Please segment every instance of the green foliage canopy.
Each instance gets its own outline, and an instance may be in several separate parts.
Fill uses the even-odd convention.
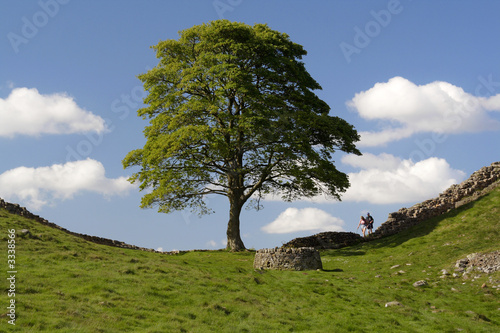
[[[269,194],[279,195],[285,200],[314,196],[323,193],[340,199],[340,193],[349,187],[348,177],[337,169],[331,161],[332,154],[337,150],[360,155],[354,144],[359,138],[356,130],[343,119],[329,115],[330,107],[314,94],[313,90],[321,89],[320,85],[310,76],[301,60],[306,53],[302,46],[291,41],[288,35],[271,29],[265,24],[248,25],[220,19],[181,31],[179,39],[160,41],[154,48],[160,61],[156,67],[138,76],[149,95],[143,100],[147,106],[138,111],[138,115],[150,121],[144,132],[147,141],[144,147],[130,152],[123,161],[124,167],[139,166],[140,170],[132,175],[131,182],[140,182],[140,190],[148,190],[142,199],[141,208],[158,206],[160,212],[166,213],[187,208],[203,213],[211,212],[204,202],[205,195],[218,194],[228,197],[231,205],[230,219],[239,219],[240,208],[251,198],[260,198]]]

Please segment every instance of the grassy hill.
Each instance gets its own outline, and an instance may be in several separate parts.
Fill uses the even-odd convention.
[[[324,271],[257,271],[252,268],[254,252],[232,253],[221,251],[193,252],[170,255],[115,248],[92,243],[0,209],[4,267],[7,266],[8,229],[16,229],[15,287],[16,317],[15,326],[8,324],[9,286],[7,268],[3,270],[3,289],[0,332],[300,332],[498,332],[500,328],[500,287],[500,271],[489,275],[474,273],[467,279],[450,277],[441,278],[443,268],[453,273],[455,261],[471,253],[499,250],[500,187],[487,196],[438,218],[433,219],[398,235],[352,247],[321,252]],[[427,286],[414,287],[413,282],[426,279]],[[384,307],[390,301],[399,301],[400,306]],[[28,229],[31,234],[22,234],[21,229]]]

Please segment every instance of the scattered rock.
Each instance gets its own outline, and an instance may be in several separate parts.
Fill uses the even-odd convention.
[[[481,320],[485,321],[490,322],[491,320],[485,316],[481,314],[476,313],[470,310],[469,310],[465,312],[465,313],[473,316],[475,320]]]
[[[439,277],[442,279],[447,278],[450,274],[446,269],[442,269],[441,272],[442,275]]]
[[[475,259],[478,255],[477,253],[474,253],[467,255],[467,260],[471,261],[471,260]]]
[[[469,262],[469,260],[465,258],[466,259],[461,259],[457,260],[456,265],[455,263],[455,267],[458,269],[460,269],[464,270]]]
[[[419,287],[428,285],[427,281],[425,280],[420,280],[418,281],[417,281],[414,283],[413,284],[414,287]]]
[[[401,306],[403,305],[400,302],[396,301],[392,301],[387,303],[386,302],[385,307]]]

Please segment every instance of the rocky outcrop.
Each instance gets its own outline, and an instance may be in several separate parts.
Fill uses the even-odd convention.
[[[322,269],[322,264],[319,252],[315,249],[302,247],[303,248],[290,248],[286,249],[282,248],[266,249],[257,250],[254,260],[253,268],[258,269],[293,270],[297,271]]]
[[[323,232],[318,234],[306,237],[296,238],[287,243],[282,246],[284,248],[292,248],[309,247],[317,249],[337,249],[348,246],[355,245],[363,241],[362,237],[358,234],[350,232]]]
[[[500,270],[500,251],[494,251],[487,253],[480,253],[482,254],[475,253],[468,255],[466,258],[460,259],[456,262],[455,269],[456,272],[463,273],[464,275],[473,271],[477,271],[489,274]]]
[[[408,208],[403,208],[396,212],[390,213],[387,219],[368,239],[375,239],[395,234],[414,226],[421,222],[437,216],[476,200],[490,192],[495,188],[500,185],[500,162],[496,162],[487,167],[484,167],[472,174],[470,178],[460,184],[451,186],[436,198],[425,201]]]

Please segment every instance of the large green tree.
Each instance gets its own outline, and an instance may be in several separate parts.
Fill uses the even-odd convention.
[[[343,119],[330,115],[330,107],[312,91],[322,87],[308,74],[301,59],[306,53],[302,46],[291,41],[288,35],[271,29],[265,24],[248,25],[220,19],[181,31],[179,39],[160,41],[154,48],[160,61],[156,67],[138,76],[148,94],[144,101],[147,106],[137,113],[151,122],[144,132],[147,141],[143,148],[132,151],[123,160],[124,167],[139,166],[140,170],[131,176],[130,182],[140,182],[140,189],[146,191],[141,203],[142,209],[157,206],[160,213],[189,208],[202,214],[211,212],[204,200],[207,195],[216,194],[228,197],[230,206],[227,233],[227,248],[236,251],[245,249],[240,236],[240,214],[244,205],[252,198],[258,200],[268,194],[279,195],[285,200],[327,194],[337,199],[349,186],[348,176],[337,169],[331,160],[332,155],[337,149],[349,153],[360,154],[354,143],[360,139],[356,130]]]

